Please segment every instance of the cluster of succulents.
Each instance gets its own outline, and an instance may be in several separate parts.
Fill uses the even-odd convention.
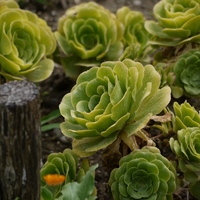
[[[181,1],[161,0],[154,6],[153,11],[154,16],[157,21],[151,20],[145,21],[145,28],[151,35],[150,43],[155,47],[159,48],[159,50],[155,52],[154,60],[155,66],[161,66],[161,62],[164,68],[158,67],[162,74],[163,82],[164,82],[171,87],[173,97],[178,98],[185,96],[189,96],[198,97],[200,88],[199,82],[200,72],[198,68],[199,53],[200,31],[200,27],[198,22],[200,18],[200,9],[199,1],[194,0],[190,1],[186,0]]]
[[[101,61],[100,65],[92,67],[78,76],[76,84],[69,93],[65,95],[60,104],[60,111],[65,120],[61,125],[61,130],[64,135],[73,139],[73,151],[79,156],[89,156],[99,150],[105,148],[113,153],[120,142],[127,145],[131,153],[125,156],[121,155],[118,168],[112,170],[109,181],[112,193],[114,199],[172,199],[175,191],[178,187],[176,168],[182,172],[185,181],[189,183],[189,190],[192,195],[199,198],[198,189],[200,180],[199,175],[199,124],[200,120],[198,112],[186,102],[181,105],[174,103],[174,113],[170,111],[171,117],[166,126],[164,117],[155,116],[164,110],[170,101],[172,94],[176,99],[182,96],[199,97],[199,51],[198,47],[200,27],[192,25],[199,20],[199,3],[195,1],[176,1],[162,0],[154,6],[154,15],[159,22],[145,21],[143,15],[139,12],[133,11],[126,7],[119,9],[116,14],[117,18],[124,27],[122,43],[124,49],[119,60]],[[151,140],[151,135],[146,134],[144,130],[151,119],[157,119],[165,129],[165,135],[160,134],[168,140],[168,146],[176,156],[178,164],[174,166],[156,147],[150,147],[147,141]],[[140,64],[152,61],[147,59],[154,55],[152,62],[156,66]],[[141,149],[141,139],[146,140],[147,145]],[[154,146],[156,142],[150,145]]]
[[[199,168],[200,164],[200,145],[199,147],[200,141],[200,115],[193,106],[192,106],[186,101],[180,105],[176,102],[173,103],[174,112],[172,115],[172,124],[173,130],[175,134],[173,138],[172,136],[169,141],[170,146],[176,157],[178,161],[178,167],[184,175],[184,179],[189,183],[189,190],[192,195],[199,199],[200,195],[199,190],[196,189],[200,186],[200,172]]]
[[[41,199],[57,200],[66,199],[96,199],[96,190],[94,182],[94,172],[98,165],[90,167],[88,161],[84,160],[79,166],[79,157],[88,157],[100,150],[107,150],[107,156],[120,155],[117,161],[118,167],[111,169],[110,177],[108,182],[114,199],[140,199],[171,200],[178,187],[179,178],[188,184],[190,193],[200,200],[200,193],[198,189],[200,185],[200,113],[186,101],[182,104],[175,102],[172,111],[167,107],[171,100],[171,95],[177,99],[183,96],[190,97],[200,97],[200,52],[199,48],[200,38],[200,0],[161,0],[154,6],[153,13],[156,20],[146,20],[141,12],[132,10],[127,7],[122,7],[114,13],[94,2],[82,3],[67,9],[64,15],[59,18],[57,30],[53,32],[46,22],[33,13],[19,8],[18,4],[13,0],[0,0],[0,37],[1,41],[0,54],[0,75],[8,81],[26,79],[33,82],[39,82],[49,77],[53,71],[54,65],[53,57],[62,66],[67,76],[74,78],[76,82],[71,91],[64,96],[59,106],[60,112],[64,119],[60,126],[62,133],[72,139],[72,149],[66,149],[63,153],[51,153],[41,169]],[[171,157],[165,156],[165,152],[162,148],[163,143],[170,149]],[[159,127],[163,127],[159,131],[154,129]]]
[[[144,23],[145,19],[143,13],[130,10],[128,7],[123,7],[114,14],[104,7],[94,2],[87,3],[82,3],[73,7],[68,9],[63,16],[59,19],[57,31],[55,32],[55,36],[62,53],[59,57],[61,63],[64,68],[67,75],[71,77],[76,78],[82,72],[88,69],[88,67],[98,66],[105,61],[113,61],[122,60],[125,58],[131,58],[137,60],[144,60],[141,58],[147,56],[144,52],[148,45],[148,34],[144,27]]]
[[[74,153],[81,157],[87,157],[101,149],[114,150],[117,143],[125,143],[132,152],[120,159],[118,168],[113,169],[110,175],[109,184],[114,199],[172,199],[178,183],[176,169],[168,159],[163,156],[157,147],[149,147],[148,141],[152,138],[143,131],[148,122],[165,109],[171,99],[171,94],[176,98],[183,96],[196,97],[200,96],[199,74],[199,52],[198,48],[200,27],[192,25],[199,20],[199,3],[195,1],[176,1],[162,0],[154,6],[154,15],[158,22],[152,20],[146,21],[142,13],[130,10],[127,6],[117,10],[116,15],[95,3],[86,3],[75,6],[66,11],[65,15],[61,18],[55,35],[62,53],[61,62],[69,76],[77,77],[76,83],[70,92],[63,97],[59,109],[65,121],[61,125],[61,130],[64,135],[73,139],[72,147]],[[180,105],[175,101],[170,126],[167,130],[173,132],[172,136],[169,141],[170,148],[177,158],[178,168],[184,175],[184,180],[189,183],[189,189],[192,195],[199,198],[197,189],[200,183],[199,170],[199,124],[200,120],[199,113],[187,102]],[[138,138],[146,140],[147,146],[140,149]],[[153,49],[155,49],[153,61],[155,68],[151,65],[146,63],[150,63]],[[162,50],[157,52],[156,46]],[[114,29],[110,30],[111,25]],[[103,22],[105,26],[101,27]],[[154,141],[151,145],[155,145]]]

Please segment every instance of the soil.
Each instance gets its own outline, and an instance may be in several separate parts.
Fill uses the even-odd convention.
[[[48,114],[52,111],[57,109],[61,101],[62,97],[70,91],[72,87],[75,83],[75,81],[66,76],[61,66],[55,64],[55,68],[51,77],[46,80],[42,82],[38,85],[40,91],[41,97],[41,116],[44,116]],[[57,22],[59,17],[64,14],[65,10],[74,5],[82,2],[86,2],[86,0],[31,0],[19,0],[20,6],[24,9],[30,10],[38,14],[42,18],[47,21],[48,25],[55,31],[57,26]],[[42,159],[43,163],[46,161],[47,157],[50,153],[57,152],[61,152],[67,148],[71,148],[71,139],[67,138],[61,133],[60,129],[55,129],[46,132],[42,132]],[[130,7],[131,9],[136,10],[143,12],[147,19],[152,18],[152,9],[155,4],[159,0],[114,0],[116,1],[108,0],[96,0],[96,2],[104,6],[114,12],[119,8],[125,5]],[[98,195],[98,200],[112,200],[110,193],[109,188],[107,184],[109,174],[102,164],[101,159],[102,152],[101,151],[90,157],[91,165],[92,165],[98,162],[99,166],[96,171],[95,176],[96,184]],[[188,192],[186,187],[173,196],[175,200],[195,200]],[[64,118],[60,117],[53,122],[62,122]]]

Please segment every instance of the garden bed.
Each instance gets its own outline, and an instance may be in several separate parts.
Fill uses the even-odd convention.
[[[48,114],[52,111],[57,109],[64,95],[69,92],[75,83],[75,81],[66,76],[61,66],[56,64],[54,71],[51,77],[44,81],[39,84],[39,86],[41,97],[41,115],[44,116]],[[30,1],[29,2],[20,4],[25,9],[31,10],[36,13],[48,22],[48,23],[52,28],[52,30],[56,30],[58,18],[63,14],[66,9],[70,7],[76,3],[80,3],[82,1],[54,1],[54,0],[42,3],[38,3],[37,1]],[[67,148],[71,148],[71,139],[65,138],[59,129],[53,129],[53,130],[42,133],[42,157],[43,163],[46,161],[47,157],[50,153],[57,152],[61,152]],[[109,177],[107,170],[103,166],[101,160],[102,150],[90,157],[91,164],[99,163],[99,166],[96,171],[95,177],[99,200],[107,200],[112,199],[107,182]],[[106,7],[112,11],[115,11],[124,5],[128,5],[131,9],[138,10],[144,13],[147,18],[152,18],[152,9],[156,1],[151,0],[119,1],[114,2],[109,0],[101,0],[97,1],[97,3],[101,4]],[[174,200],[195,200],[195,198],[190,196],[187,188],[182,188],[178,193],[174,195]],[[196,108],[200,108],[198,100],[188,99],[188,101],[192,101]],[[60,117],[53,122],[62,122],[64,118]],[[182,102],[186,99],[180,99],[180,102]]]

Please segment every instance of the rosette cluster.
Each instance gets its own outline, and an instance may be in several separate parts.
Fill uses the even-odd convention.
[[[159,113],[166,107],[170,100],[171,96],[171,89],[167,86],[160,88],[160,75],[151,64],[144,66],[140,63],[127,59],[123,61],[109,61],[102,63],[100,67],[94,67],[82,73],[77,79],[76,85],[72,88],[71,92],[64,96],[59,107],[61,114],[66,120],[61,125],[61,131],[68,137],[73,138],[73,149],[78,155],[85,156],[91,155],[98,150],[106,147],[115,141],[121,131],[128,137],[143,128],[149,121],[152,115],[155,115]]]
[[[103,60],[118,60],[123,50],[123,45],[122,41],[123,35],[123,27],[116,18],[116,16],[107,9],[94,2],[89,2],[87,3],[82,3],[67,9],[64,15],[59,18],[57,32],[56,30],[55,34],[58,44],[65,56],[61,57],[61,62],[66,71],[69,76],[76,77],[84,70],[83,66],[89,67],[100,64]]]
[[[56,41],[54,37],[53,33],[50,28],[45,21],[40,18],[35,14],[29,11],[20,9],[17,3],[13,0],[2,0],[0,3],[0,38],[1,42],[0,53],[0,74],[6,78],[7,80],[11,80],[15,79],[19,80],[24,78],[24,77],[33,82],[38,82],[43,80],[49,77],[53,70],[54,66],[54,62],[50,59],[47,58],[47,56],[53,53],[56,47]]]
[[[197,49],[193,49],[183,54],[179,57],[178,58],[173,67],[174,75],[175,73],[175,82],[174,84],[175,86],[180,88],[181,89],[180,96],[184,95],[189,96],[194,96],[199,97],[200,95],[200,66],[199,68],[200,62],[200,51]]]
[[[135,150],[128,155],[122,158],[119,163],[119,168],[115,168],[111,173],[110,177],[109,182],[114,200],[127,199],[131,200],[142,199],[167,200],[171,200],[173,196],[173,192],[175,191],[176,187],[176,173],[175,169],[171,163],[171,162],[161,155],[159,150],[155,147],[147,147],[147,146],[143,148]]]
[[[184,177],[185,179],[189,184],[189,189],[191,193],[193,196],[198,198],[199,199],[200,194],[199,190],[200,184],[200,167],[199,169],[200,163],[200,128],[198,127],[187,127],[187,128],[179,130],[177,133],[177,139],[171,138],[170,141],[170,146],[172,150],[175,154],[178,160],[180,170],[184,173]]]
[[[199,43],[200,39],[200,26],[199,22],[200,18],[200,5],[198,0],[161,0],[154,6],[153,11],[155,17],[157,21],[150,20],[145,23],[145,27],[149,33],[150,33],[155,37],[151,43],[166,46],[174,46],[190,42],[195,42]]]
[[[199,198],[200,194],[199,192],[200,182],[200,171],[199,167],[200,163],[200,126],[200,115],[195,108],[185,101],[181,106],[176,101],[173,106],[174,110],[174,113],[172,113],[172,119],[173,131],[176,133],[175,136],[170,138],[170,146],[172,150],[176,156],[178,163],[178,168],[182,171],[184,175],[184,179],[189,183],[189,190],[191,194],[195,197]]]

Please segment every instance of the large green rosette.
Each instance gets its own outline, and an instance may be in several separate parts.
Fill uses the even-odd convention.
[[[145,148],[135,150],[128,155],[122,158],[119,163],[119,168],[114,168],[110,175],[109,182],[114,200],[119,200],[123,199],[132,200],[172,200],[174,192],[176,188],[176,173],[175,169],[171,163],[165,157],[161,155],[159,150],[155,147],[143,147]]]
[[[27,78],[29,81],[36,82],[42,81],[50,76],[52,72],[54,67],[54,62],[50,59],[46,57],[53,53],[56,47],[56,41],[54,37],[53,33],[50,28],[45,21],[40,18],[35,14],[29,11],[20,9],[15,1],[9,0],[10,1],[2,0],[0,2],[0,39],[1,43],[0,50],[0,75],[4,76],[8,80],[19,80],[25,78]]]
[[[65,53],[59,57],[67,75],[75,78],[83,71],[92,66],[99,65],[102,61],[113,60],[118,60],[123,50],[123,45],[122,41],[123,35],[123,27],[117,19],[116,16],[107,9],[100,5],[94,2],[87,2],[72,7],[66,10],[65,14],[61,16],[58,22],[58,27],[55,36],[62,53]]]
[[[61,113],[65,120],[61,125],[61,131],[68,137],[73,138],[73,151],[80,156],[89,156],[97,151],[106,147],[114,142],[118,136],[127,142],[131,141],[127,138],[140,130],[146,125],[152,116],[158,114],[166,107],[170,100],[170,88],[167,86],[160,89],[160,76],[159,74],[152,65],[143,66],[141,63],[126,59],[122,62],[118,61],[112,62],[110,61],[102,63],[100,67],[94,67],[83,73],[78,77],[76,84],[73,88],[72,91],[64,96],[59,107]]]
[[[186,43],[190,42],[195,42],[200,43],[200,22],[199,24],[200,16],[200,0],[161,0],[154,6],[153,11],[154,16],[157,21],[150,20],[145,22],[145,27],[149,33],[151,33],[154,37],[151,44],[155,44],[165,46],[175,46]]]

